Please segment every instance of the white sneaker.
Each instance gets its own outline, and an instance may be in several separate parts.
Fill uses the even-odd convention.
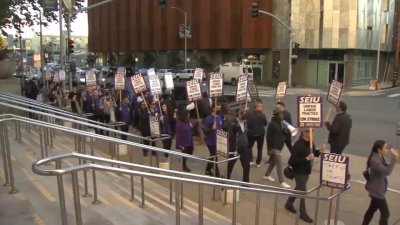
[[[252,166],[255,165],[255,162],[250,162],[251,167]]]
[[[263,179],[266,180],[273,182],[276,180],[272,177],[270,176],[264,176]]]
[[[262,166],[260,164],[256,164],[256,167],[259,168]]]
[[[281,185],[280,186],[283,188],[287,188],[288,189],[292,187],[288,184],[284,182],[283,182],[279,184]]]

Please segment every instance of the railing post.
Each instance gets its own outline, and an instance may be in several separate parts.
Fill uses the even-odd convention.
[[[80,200],[78,178],[78,172],[76,171],[71,172],[72,184],[74,203],[75,214],[76,220],[76,224],[78,225],[82,225],[82,218]]]
[[[203,185],[199,185],[198,187],[199,189],[198,206],[199,225],[203,225]]]
[[[13,172],[13,168],[11,160],[11,156],[10,149],[8,133],[7,123],[4,123],[3,128],[3,129],[5,144],[6,155],[7,159],[7,163],[9,171],[9,175],[11,187],[11,189],[9,193],[12,194],[19,192],[16,190],[14,176]]]
[[[0,130],[1,148],[3,161],[3,165],[5,177],[5,181],[4,186],[8,186],[10,185],[9,174],[8,164],[7,160],[7,156],[5,144],[5,138],[3,126],[4,122],[1,122],[0,126]]]
[[[131,189],[131,201],[134,201],[134,176],[132,175],[130,175]],[[129,152],[129,157],[130,163],[133,163],[133,150],[131,145],[128,145],[127,148]],[[131,167],[130,169],[132,169]]]
[[[297,197],[297,201],[296,205],[297,209],[295,219],[295,225],[299,225],[300,211],[301,202],[301,198]]]
[[[43,128],[41,127],[40,126],[38,130],[39,132],[40,145],[41,153],[41,159],[45,158],[44,153],[44,147],[43,138],[44,140],[43,134],[43,130],[42,132]]]
[[[261,196],[259,192],[257,192],[256,195],[256,212],[255,221],[255,225],[259,225],[260,223],[260,196]]]
[[[144,178],[145,177],[141,176],[141,203],[140,207],[142,208],[146,208],[145,201],[145,191],[144,182]]]
[[[87,170],[85,170],[83,171],[84,179],[84,192],[83,197],[88,197],[90,196],[88,190],[88,185],[87,174]],[[83,144],[82,148],[83,150],[83,154],[87,155],[86,154],[86,135],[83,139]],[[82,160],[83,164],[86,164],[86,159],[84,159]]]
[[[66,225],[68,224],[67,219],[67,215],[65,201],[64,188],[62,175],[57,175],[57,182],[59,197],[59,202],[60,206],[61,216],[62,225]],[[56,162],[56,168],[59,169],[61,168],[61,162],[62,161],[58,160]]]
[[[175,183],[175,198],[176,206],[175,204],[176,220],[176,225],[180,225],[180,199],[179,201],[180,196],[179,191],[180,193],[180,184],[177,180]]]
[[[316,197],[317,197],[315,207],[314,223],[314,225],[317,225],[318,217],[319,207],[319,203],[320,191],[321,187],[320,186],[317,190]]]
[[[339,212],[340,199],[340,195],[339,195],[336,197],[337,199],[335,212],[335,216],[334,225],[337,225],[338,222]]]
[[[232,210],[232,224],[235,225],[236,225],[236,216],[237,202],[236,203],[237,196],[237,190],[235,189],[233,189],[233,199],[232,203],[233,201]]]
[[[274,208],[273,221],[273,225],[277,225],[277,218],[278,202],[278,196],[279,198],[278,194],[275,194],[274,203]]]

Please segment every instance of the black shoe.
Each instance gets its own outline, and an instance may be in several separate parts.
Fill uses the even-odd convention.
[[[313,219],[312,219],[306,214],[301,214],[300,216],[300,220],[301,219],[306,222],[309,223],[313,223]]]
[[[182,171],[183,170],[185,172],[191,172],[191,170],[187,167],[183,167]]]
[[[291,212],[294,213],[296,213],[296,210],[292,204],[290,204],[286,203],[285,205],[285,209],[286,209]]]
[[[213,176],[213,175],[212,171],[206,170],[205,173],[206,175]]]

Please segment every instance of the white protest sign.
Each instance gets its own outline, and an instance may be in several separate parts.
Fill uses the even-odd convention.
[[[279,82],[276,90],[276,97],[274,98],[279,99],[284,99],[286,95],[287,87],[287,81],[283,81],[285,82]]]
[[[194,72],[194,74],[193,79],[198,80],[202,80],[203,78],[204,70],[201,68],[196,68]]]
[[[247,75],[240,75],[238,78],[237,88],[236,93],[236,102],[246,101],[247,95],[247,84],[248,82]]]
[[[146,84],[142,75],[143,74],[137,73],[139,74],[136,74],[131,77],[131,81],[133,88],[135,92],[135,93],[139,93],[147,90],[146,85]]]
[[[123,73],[118,72],[115,74],[114,81],[114,86],[116,90],[124,90],[125,88],[125,74]]]
[[[340,101],[343,88],[343,84],[333,79],[330,85],[327,97],[327,101],[336,106],[338,105]]]
[[[168,73],[165,73],[164,78],[166,90],[167,89],[171,90],[174,89],[174,87],[173,76],[171,72],[166,72]]]
[[[64,70],[60,70],[59,73],[59,75],[60,81],[64,81],[66,79],[66,75]]]
[[[320,168],[320,183],[321,185],[337,189],[343,189],[347,187],[349,170],[349,157],[331,153],[321,153]]]
[[[217,144],[216,148],[218,153],[223,156],[227,158],[228,156],[228,132],[225,131],[221,129],[219,130],[217,130]]]
[[[155,116],[150,116],[149,119],[150,123],[150,127],[151,135],[154,136],[160,136],[160,128],[159,117]]]
[[[152,95],[158,95],[162,93],[162,87],[161,89],[160,81],[157,75],[148,75],[149,81],[150,91]]]
[[[45,73],[45,80],[51,80],[52,76],[51,78],[52,74],[51,76],[51,71],[50,70],[46,70]]]
[[[58,70],[57,72],[56,70],[53,77],[53,81],[57,83],[59,83],[60,82],[60,78]]]
[[[223,80],[224,74],[222,73],[210,73],[209,76],[209,97],[215,97],[222,96],[223,94]]]
[[[126,74],[126,68],[124,67],[118,67],[117,69],[117,73],[121,73]]]
[[[202,98],[200,84],[200,80],[192,79],[194,80],[188,81],[187,80],[186,85],[188,100],[190,101],[194,101]]]
[[[89,86],[95,86],[97,84],[96,80],[96,76],[94,72],[90,71],[87,71],[85,75],[86,75],[86,85]]]
[[[297,99],[298,111],[298,126],[301,127],[315,128],[322,127],[323,122],[322,115],[322,101],[323,103],[322,97],[300,96],[299,95]]]

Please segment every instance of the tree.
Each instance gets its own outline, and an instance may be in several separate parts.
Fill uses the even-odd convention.
[[[180,57],[179,56],[179,52],[177,51],[168,51],[167,54],[167,64],[168,68],[175,69],[177,69],[180,64],[182,64],[182,61]]]
[[[94,67],[97,57],[95,54],[91,53],[89,53],[86,58],[86,64],[90,67]]]
[[[47,27],[50,22],[57,21],[57,14],[54,12],[44,12],[40,3],[43,0],[0,0],[0,27],[13,28],[20,32],[21,32],[23,27],[29,26],[40,25],[40,14],[42,14],[42,22],[43,26]],[[81,1],[75,1],[75,6],[73,7],[80,8],[83,6]],[[72,17],[72,21],[73,19],[76,17]],[[66,15],[63,16],[66,18]]]
[[[153,62],[154,64],[155,59],[154,55],[150,52],[145,52],[143,58],[143,63],[145,68],[150,68],[152,64]]]
[[[6,40],[1,34],[0,36],[0,60],[4,60],[6,57],[7,49],[8,45]]]
[[[116,62],[116,59],[114,53],[110,53],[107,60],[107,64],[110,66],[115,66]]]

